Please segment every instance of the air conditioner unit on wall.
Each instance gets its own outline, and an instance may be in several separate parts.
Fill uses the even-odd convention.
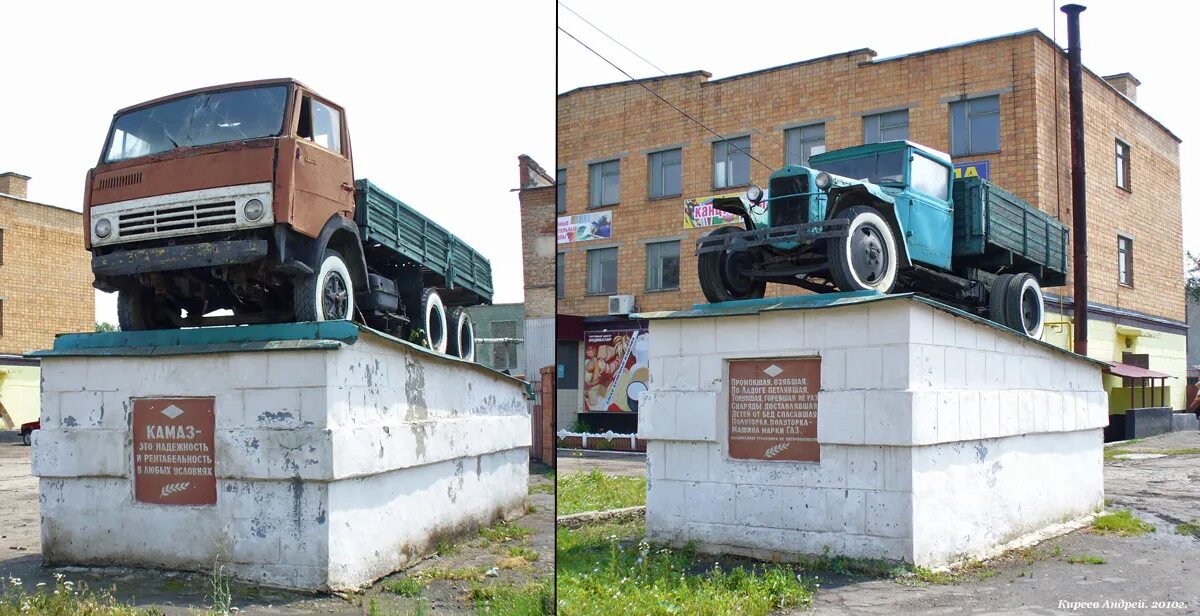
[[[633,312],[634,300],[634,295],[613,295],[608,297],[608,315],[626,315]]]

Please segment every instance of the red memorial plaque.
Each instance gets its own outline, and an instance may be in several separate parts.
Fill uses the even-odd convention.
[[[216,501],[216,484],[214,454],[215,409],[214,398],[166,398],[162,399],[133,399],[133,429],[135,498],[138,502],[169,505],[214,505]]]
[[[729,360],[729,414],[728,449],[731,458],[754,460],[820,462],[820,452],[817,440],[818,394],[820,387],[820,357],[783,359]]]

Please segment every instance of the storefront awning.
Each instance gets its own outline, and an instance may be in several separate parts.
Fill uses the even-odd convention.
[[[1105,371],[1110,374],[1125,378],[1150,378],[1155,379],[1164,378],[1170,378],[1172,375],[1155,371],[1140,367],[1116,362],[1107,362],[1110,367]]]

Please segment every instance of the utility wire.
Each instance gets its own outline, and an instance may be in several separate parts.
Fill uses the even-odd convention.
[[[560,26],[556,26],[558,30],[562,32],[589,51],[623,74],[635,83],[660,100],[667,104],[682,115],[715,136],[727,145],[734,148],[770,171],[775,170],[764,163],[749,152],[736,145],[720,134],[707,126],[650,88],[640,80],[635,78],[623,69]]]
[[[786,145],[777,141],[767,133],[759,130],[719,105],[707,99],[683,82],[679,83],[684,89],[726,116],[733,119],[750,131],[763,137],[773,144],[779,147],[788,155],[798,154],[789,150]],[[574,15],[601,34],[665,76],[670,76],[669,73],[619,41],[575,11],[561,1],[557,4]]]

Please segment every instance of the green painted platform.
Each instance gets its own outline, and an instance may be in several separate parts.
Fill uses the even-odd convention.
[[[62,334],[55,338],[53,349],[30,352],[27,357],[84,356],[145,356],[311,349],[335,349],[344,344],[353,344],[359,338],[360,328],[350,321],[328,321],[322,322],[288,323],[193,328],[172,330]]]

